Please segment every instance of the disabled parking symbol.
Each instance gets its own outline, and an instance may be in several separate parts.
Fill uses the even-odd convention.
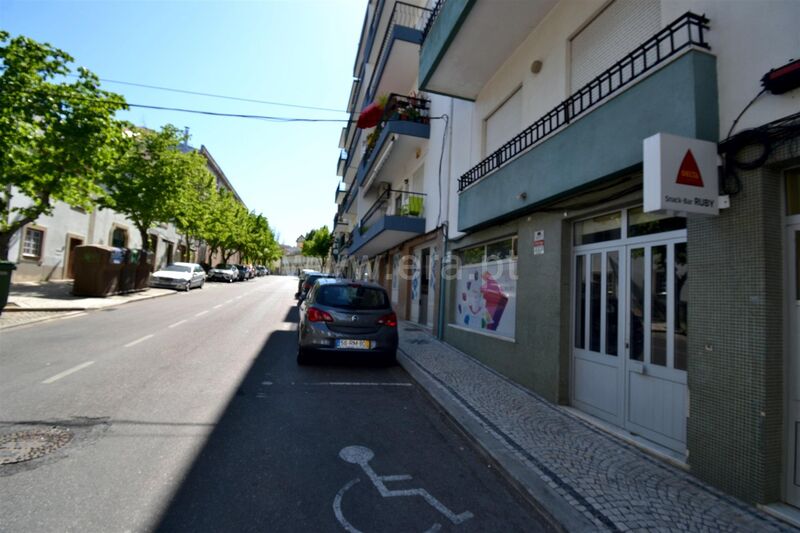
[[[346,462],[358,465],[383,498],[406,497],[416,497],[424,499],[427,503],[455,525],[459,525],[473,517],[472,513],[467,511],[457,514],[453,512],[427,491],[421,488],[398,490],[392,490],[385,486],[387,482],[412,480],[412,475],[396,475],[382,476],[377,474],[368,463],[374,458],[374,452],[369,448],[362,446],[348,446],[339,451],[339,457]],[[361,533],[358,529],[351,525],[343,515],[341,505],[345,493],[356,484],[360,482],[360,478],[355,478],[343,486],[336,495],[333,506],[338,522],[350,533]],[[438,532],[442,526],[436,522],[426,533]]]

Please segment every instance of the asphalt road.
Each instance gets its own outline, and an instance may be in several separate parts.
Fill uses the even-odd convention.
[[[4,331],[0,340],[0,446],[0,463],[10,460],[9,435],[45,454],[27,461],[0,465],[0,531],[266,531],[541,531],[544,523],[485,462],[399,366],[389,367],[350,357],[300,368],[296,364],[296,278],[268,277],[235,284],[207,284],[204,289]],[[48,438],[49,448],[37,447]]]

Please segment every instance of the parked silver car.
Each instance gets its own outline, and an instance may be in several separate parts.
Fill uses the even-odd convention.
[[[237,280],[239,276],[239,272],[235,265],[221,263],[214,268],[210,269],[208,279],[212,281],[220,280],[221,281],[225,281],[230,283]]]
[[[391,364],[395,362],[398,343],[397,317],[391,306],[389,296],[379,284],[328,278],[318,278],[299,309],[300,316],[297,360],[298,364],[308,364],[311,354],[330,355],[342,352],[360,352],[379,357]]]
[[[206,279],[205,272],[200,264],[192,263],[177,262],[153,273],[150,279],[150,287],[157,287],[170,288],[188,291],[194,287],[202,287]]]

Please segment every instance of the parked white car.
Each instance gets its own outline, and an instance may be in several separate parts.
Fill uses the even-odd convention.
[[[155,287],[172,288],[178,290],[183,290],[188,291],[194,287],[198,287],[202,288],[205,281],[205,271],[199,264],[193,263],[176,262],[164,268],[153,273],[150,279],[150,286]]]

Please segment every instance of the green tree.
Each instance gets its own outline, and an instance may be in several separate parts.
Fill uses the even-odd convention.
[[[192,178],[197,172],[199,162],[194,155],[181,152],[179,146],[183,139],[179,131],[173,125],[166,125],[158,132],[140,128],[130,127],[127,131],[126,147],[121,157],[106,173],[103,180],[107,193],[101,200],[101,204],[126,215],[135,225],[141,236],[143,249],[149,249],[148,230],[158,224],[173,221],[187,190],[192,187]]]
[[[208,260],[210,264],[214,252],[219,251],[223,258],[223,262],[227,263],[231,256],[236,252],[241,241],[242,226],[244,217],[247,213],[246,209],[237,200],[231,192],[223,189],[214,194],[209,203],[208,221],[203,233],[203,239],[208,244],[209,256]]]
[[[73,58],[64,51],[22,36],[11,38],[8,32],[0,31],[0,191],[0,260],[7,260],[10,240],[17,231],[40,216],[52,213],[56,201],[63,201],[73,206],[89,210],[103,193],[97,182],[105,168],[115,159],[122,137],[122,126],[114,118],[116,111],[127,108],[123,96],[99,89],[99,79],[87,69],[78,67],[75,81],[66,81],[67,76],[73,75]],[[22,194],[27,199],[11,207],[14,194]]]
[[[193,250],[192,245],[202,239],[206,232],[212,212],[216,193],[215,179],[212,173],[208,170],[205,158],[197,152],[187,153],[187,171],[188,185],[180,193],[173,211],[175,227],[183,235],[187,245],[184,260],[189,261]]]
[[[306,256],[319,258],[321,262],[321,267],[324,272],[326,264],[333,242],[334,237],[330,232],[326,225],[318,229],[312,230],[306,234],[306,239],[303,245],[302,254]]]

